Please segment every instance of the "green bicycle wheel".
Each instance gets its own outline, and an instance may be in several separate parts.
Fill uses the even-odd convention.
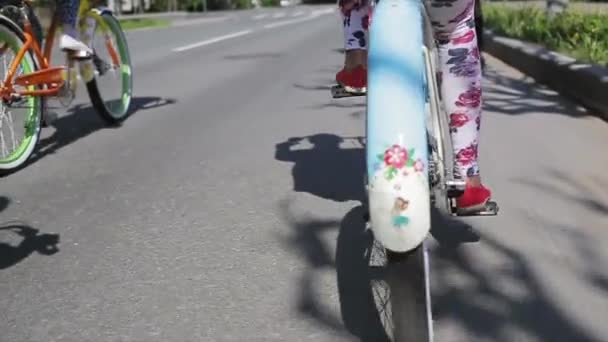
[[[132,70],[130,56],[125,36],[118,20],[111,13],[104,13],[96,17],[96,21],[103,20],[104,26],[97,22],[89,44],[94,50],[93,60],[80,64],[84,67],[81,69],[92,104],[100,116],[107,122],[111,124],[119,123],[128,116],[132,97]],[[111,45],[111,51],[107,45]]]
[[[0,101],[0,175],[5,175],[13,172],[22,167],[33,153],[38,141],[41,129],[41,121],[43,108],[41,99],[36,96],[25,96],[10,102]],[[3,60],[2,68],[6,69],[1,77],[4,80],[14,59],[24,44],[25,40],[24,36],[17,26],[4,19],[0,19],[0,56]],[[30,51],[23,57],[18,67],[15,76],[26,74],[36,71],[37,67]],[[15,90],[35,90],[36,86],[21,87],[14,84]]]

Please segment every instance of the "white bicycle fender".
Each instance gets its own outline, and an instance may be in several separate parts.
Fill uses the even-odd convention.
[[[425,239],[430,229],[430,204],[428,176],[428,160],[424,83],[425,64],[422,52],[423,36],[421,5],[420,1],[404,0],[381,0],[374,8],[370,30],[370,43],[368,55],[367,134],[366,158],[368,181],[368,193],[371,227],[375,237],[386,249],[402,252],[414,249]]]

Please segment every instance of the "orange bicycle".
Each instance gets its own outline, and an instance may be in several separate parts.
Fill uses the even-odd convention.
[[[119,123],[127,117],[132,97],[132,68],[126,38],[119,22],[103,2],[95,0],[81,0],[80,4],[78,24],[81,38],[94,52],[91,58],[83,59],[70,53],[66,53],[66,64],[59,66],[51,66],[51,57],[55,33],[58,29],[58,17],[54,14],[43,42],[43,32],[39,21],[32,8],[32,0],[0,0],[0,56],[3,61],[2,65],[6,70],[0,78],[0,96],[2,100],[0,112],[0,174],[5,174],[15,171],[23,165],[33,153],[38,141],[42,125],[46,118],[46,98],[51,97],[58,99],[62,106],[69,107],[75,98],[79,75],[86,86],[89,97],[98,114],[109,124]],[[100,81],[107,79],[118,83],[106,85]]]

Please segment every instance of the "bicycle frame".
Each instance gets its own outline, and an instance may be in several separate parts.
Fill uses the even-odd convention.
[[[16,94],[18,96],[54,96],[58,94],[65,82],[64,73],[66,66],[51,67],[51,54],[59,18],[55,12],[53,16],[42,48],[35,38],[31,23],[24,10],[21,14],[24,20],[24,31],[25,41],[12,63],[7,76],[4,81],[3,86],[0,90],[0,95],[4,99],[10,98]],[[110,30],[101,17],[102,11],[94,7],[96,5],[88,0],[81,0],[78,12],[78,17],[80,21],[89,16],[94,18],[105,34]],[[24,75],[17,77],[13,82],[13,78],[26,53],[33,51],[34,58],[38,65],[38,70],[29,74]],[[106,34],[106,46],[114,64],[119,66],[119,57],[108,34]],[[27,90],[15,91],[13,84],[24,86],[39,85],[47,85],[44,89]],[[35,0],[22,0],[31,4]]]

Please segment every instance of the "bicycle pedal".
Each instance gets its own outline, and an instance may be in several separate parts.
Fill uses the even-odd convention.
[[[94,55],[90,54],[85,51],[76,51],[67,49],[63,49],[62,51],[68,54],[69,58],[74,59],[72,60],[82,61],[92,59]]]
[[[496,202],[492,201],[488,201],[485,206],[482,210],[467,210],[457,209],[456,212],[456,216],[495,216],[498,214],[499,208],[498,204]]]
[[[461,196],[464,192],[466,187],[466,183],[464,181],[458,180],[451,180],[446,182],[446,190],[448,198],[455,198]]]
[[[347,91],[340,85],[333,85],[331,89],[332,97],[335,98],[356,97],[360,96],[364,96],[367,94],[365,93],[352,93]]]

